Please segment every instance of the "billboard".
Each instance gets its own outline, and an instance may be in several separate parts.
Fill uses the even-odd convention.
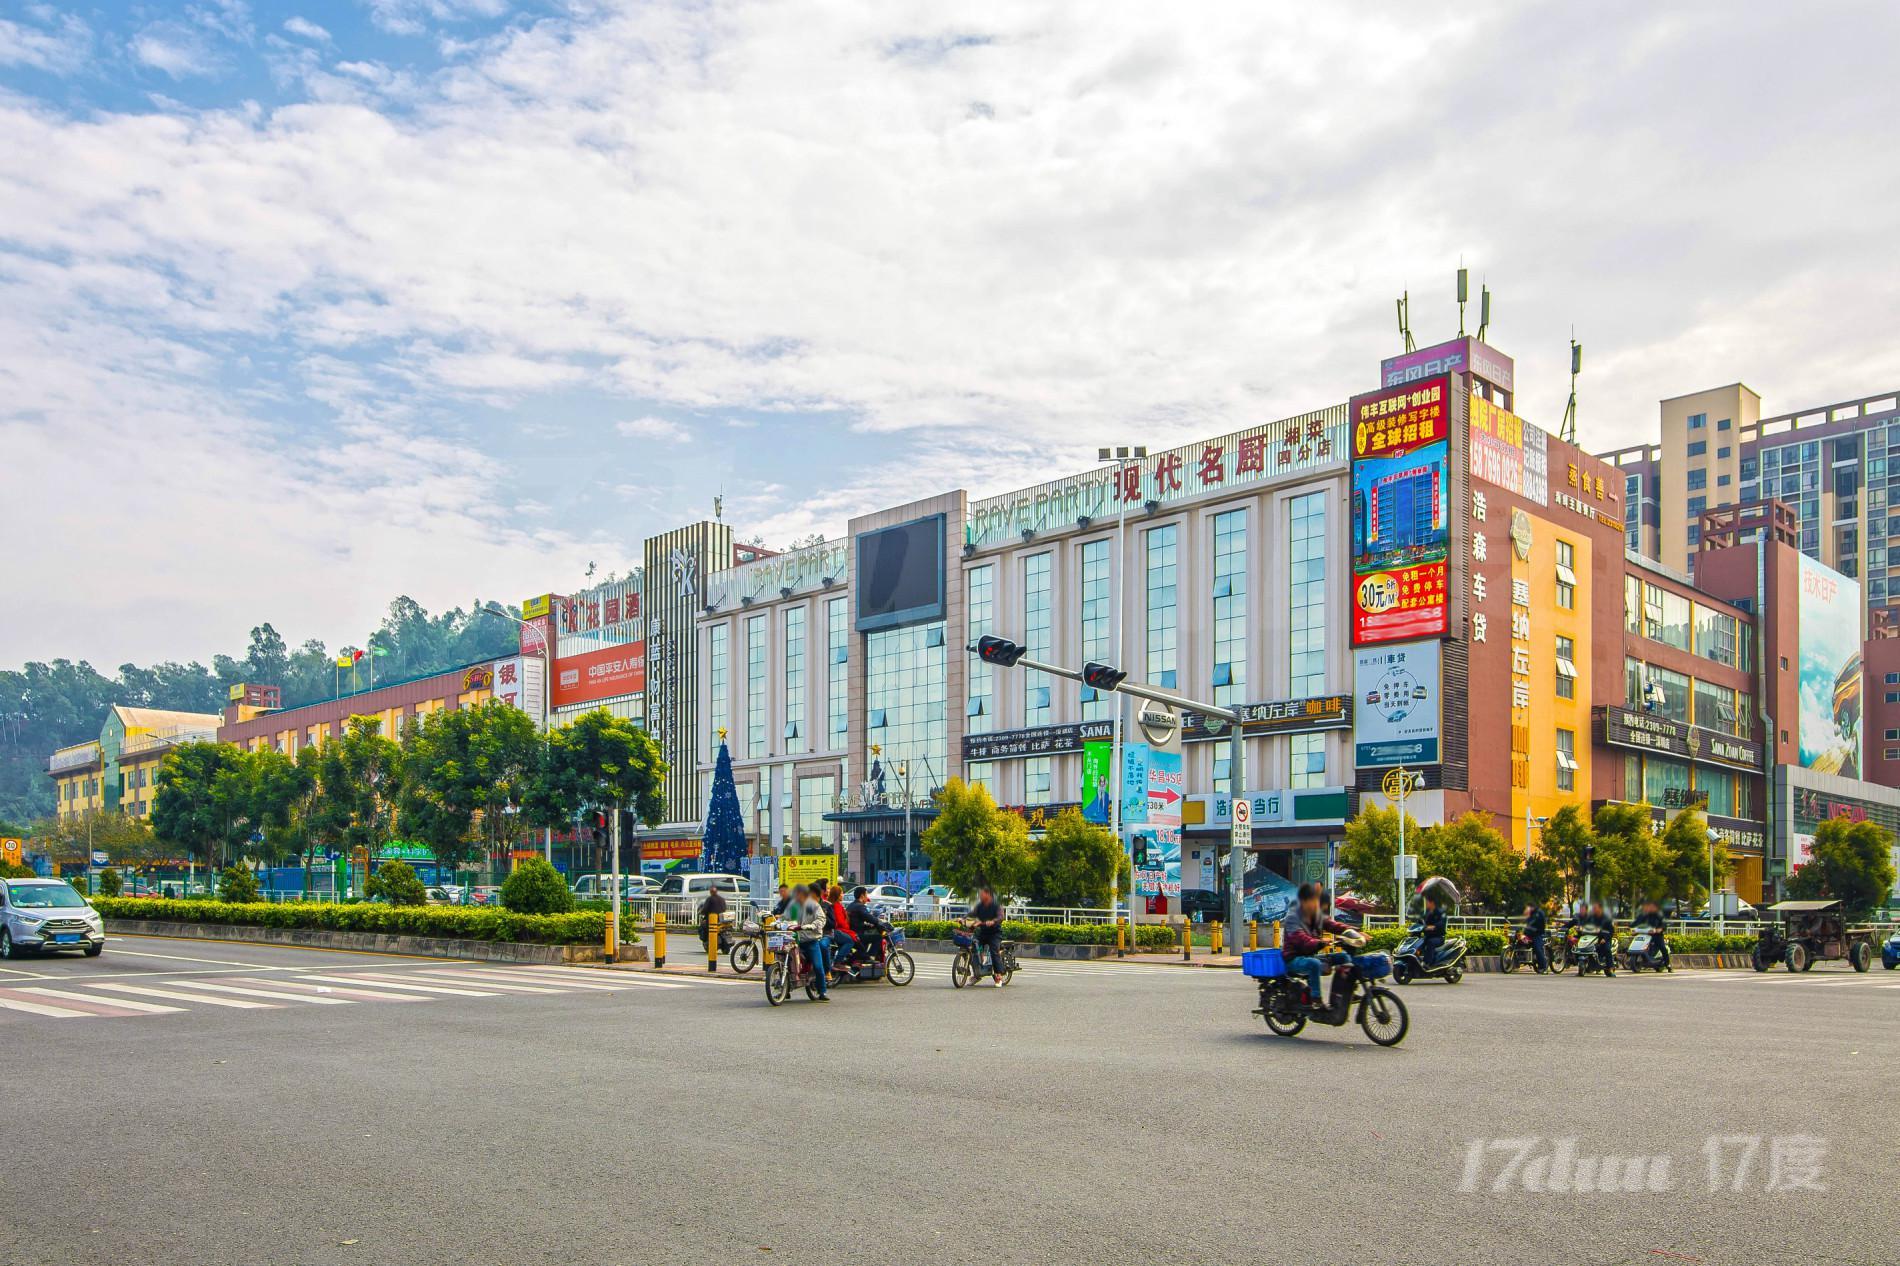
[[[1352,495],[1353,645],[1369,645],[1445,634],[1448,629],[1448,567],[1450,532],[1449,422],[1450,378],[1443,377],[1353,398],[1350,408],[1353,430]]]
[[[1469,467],[1472,477],[1505,489],[1542,507],[1549,503],[1547,434],[1482,396],[1473,393],[1469,403]]]
[[[1381,383],[1387,387],[1394,387],[1455,371],[1472,374],[1508,393],[1514,394],[1514,360],[1474,338],[1465,336],[1384,360],[1381,364]]]
[[[557,708],[643,692],[645,688],[644,641],[604,647],[575,656],[558,658],[556,662],[552,701]]]
[[[1143,824],[1129,832],[1140,858],[1135,871],[1135,888],[1139,895],[1178,897],[1181,890],[1181,849],[1185,783],[1181,753],[1139,745],[1144,749],[1141,763],[1146,775],[1137,789],[1143,814],[1134,820]],[[1125,780],[1125,799],[1129,794]]]
[[[1850,778],[1859,778],[1861,699],[1861,600],[1859,583],[1802,554],[1798,559],[1798,619],[1799,763],[1806,768]]]
[[[1359,769],[1437,763],[1440,758],[1442,647],[1438,641],[1424,641],[1383,647],[1357,649],[1354,653],[1355,705],[1353,709],[1355,764]]]
[[[1112,741],[1090,741],[1083,744],[1082,811],[1085,819],[1093,823],[1108,824],[1112,815],[1114,745]]]

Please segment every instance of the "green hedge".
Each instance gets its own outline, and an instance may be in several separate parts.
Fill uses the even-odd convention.
[[[336,904],[294,902],[237,904],[214,901],[100,897],[92,903],[107,918],[152,920],[281,928],[297,928],[495,941],[561,944],[601,944],[605,938],[606,918],[598,913],[523,915],[492,908],[392,906],[378,903]],[[635,939],[623,931],[623,941]]]
[[[1002,929],[1005,940],[1023,943],[1046,944],[1115,944],[1116,934],[1115,924],[1059,924],[1006,920]],[[1179,945],[1179,933],[1164,925],[1142,924],[1136,926],[1137,946],[1160,949]],[[949,939],[956,930],[956,923],[946,920],[911,920],[903,924],[907,936],[924,939]]]
[[[1666,935],[1672,953],[1748,953],[1755,944],[1755,935],[1746,933],[1721,935],[1713,932],[1670,933]],[[1452,936],[1465,938],[1469,953],[1475,955],[1500,955],[1503,951],[1506,936],[1501,929],[1452,931]],[[1402,928],[1381,928],[1368,934],[1371,949],[1390,952],[1408,933]],[[1618,947],[1628,943],[1628,927],[1618,927]],[[1560,927],[1550,932],[1550,943],[1554,945],[1563,932]]]

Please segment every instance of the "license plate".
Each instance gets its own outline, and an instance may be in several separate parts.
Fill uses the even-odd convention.
[[[60,933],[55,935],[54,939],[56,943],[64,944],[69,943],[78,943],[83,939],[81,934],[73,933]]]

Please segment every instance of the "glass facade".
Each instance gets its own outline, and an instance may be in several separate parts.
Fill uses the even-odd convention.
[[[1247,562],[1247,510],[1239,509],[1216,515],[1213,520],[1214,563],[1212,584],[1213,614],[1212,679],[1213,702],[1227,707],[1246,702],[1248,607]]]
[[[996,729],[995,667],[971,655],[966,666],[967,676],[966,730],[971,733],[986,733]],[[988,564],[972,568],[966,573],[968,630],[969,644],[975,644],[980,637],[995,634],[995,567]]]
[[[826,646],[827,678],[828,747],[839,748],[847,746],[848,720],[848,694],[847,679],[849,655],[848,599],[836,598],[826,602],[827,636]]]
[[[1053,758],[1045,756],[1028,758],[1024,763],[1025,777],[1025,805],[1041,805],[1051,803],[1054,798],[1052,794],[1052,782]]]
[[[765,755],[767,723],[765,708],[767,688],[767,617],[757,614],[746,619],[747,655],[747,733],[746,756],[759,757]]]
[[[806,635],[807,613],[804,606],[794,606],[784,611],[784,699],[783,752],[790,754],[804,752],[809,746],[805,732],[806,720]]]
[[[1028,556],[1024,561],[1024,646],[1028,658],[1049,661],[1052,648],[1052,553],[1044,552]],[[1049,724],[1053,717],[1053,684],[1049,675],[1033,670],[1023,670],[1024,701],[1023,726],[1039,726]]]
[[[996,797],[996,776],[995,767],[992,762],[972,762],[965,766],[965,783],[974,786],[983,786],[990,794],[993,801]]]
[[[1110,662],[1112,650],[1110,542],[1105,539],[1084,543],[1080,550],[1080,652],[1082,661]],[[1083,686],[1081,712],[1083,721],[1110,719],[1114,705],[1112,695],[1106,695]]]
[[[1144,602],[1146,633],[1146,677],[1148,684],[1165,689],[1177,689],[1178,645],[1178,596],[1177,529],[1173,524],[1148,530],[1144,535]]]
[[[881,747],[881,759],[888,772],[900,763],[910,763],[912,788],[921,796],[943,781],[947,770],[946,659],[944,624],[940,622],[876,631],[865,636],[867,741]]]
[[[711,626],[709,632],[708,655],[708,706],[707,761],[715,760],[721,739],[721,731],[729,727],[729,625],[722,623]]]
[[[830,812],[836,801],[837,791],[836,779],[830,776],[802,777],[798,781],[798,846],[801,851],[821,851],[834,847],[833,825],[824,821],[823,814]]]
[[[1318,491],[1293,498],[1289,503],[1289,696],[1296,697],[1321,694],[1326,690],[1326,629],[1327,615],[1325,593],[1326,545],[1325,534],[1326,493]]]
[[[1324,733],[1291,735],[1290,748],[1289,787],[1296,789],[1322,787],[1327,785],[1327,766]]]

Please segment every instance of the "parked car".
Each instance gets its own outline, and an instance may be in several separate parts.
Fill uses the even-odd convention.
[[[581,876],[571,887],[576,900],[604,900],[611,897],[613,885],[612,874],[590,874]],[[623,898],[653,896],[661,885],[661,881],[645,874],[627,873],[621,876],[621,890]]]
[[[436,905],[459,905],[468,903],[464,890],[456,886],[430,886],[426,891],[428,903]]]
[[[747,902],[750,897],[749,880],[743,876],[720,873],[676,873],[666,877],[656,890],[646,894],[663,900],[678,901],[688,905],[695,914],[708,894],[716,888],[726,894],[729,905]]]
[[[11,959],[23,953],[80,950],[92,958],[101,954],[105,944],[102,916],[67,881],[51,879],[0,879],[0,959]]]
[[[499,886],[485,886],[474,886],[469,892],[468,904],[483,906],[495,906],[501,904],[501,890]]]
[[[909,913],[913,898],[909,891],[896,884],[880,883],[867,886],[867,902],[875,908],[891,913]]]

